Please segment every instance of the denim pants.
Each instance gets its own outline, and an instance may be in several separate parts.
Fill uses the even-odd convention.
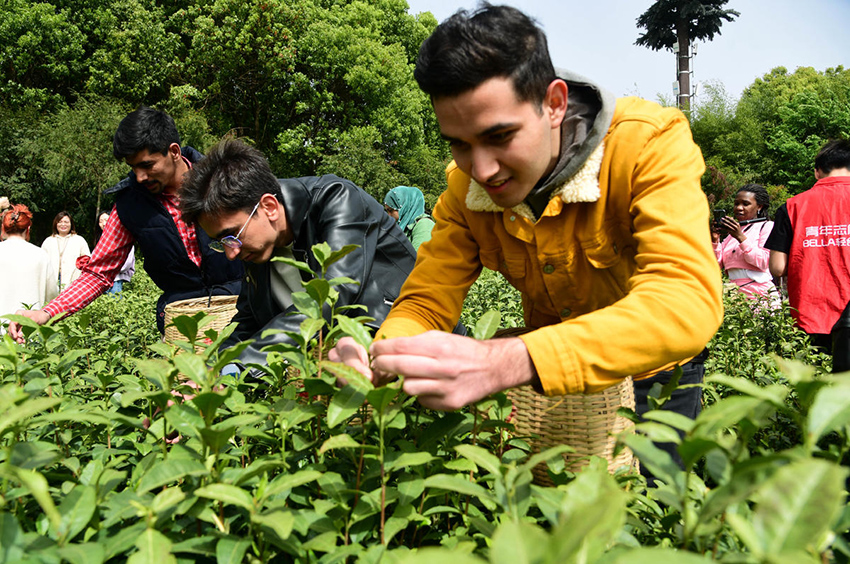
[[[702,406],[702,388],[697,387],[685,389],[675,389],[670,398],[661,409],[678,413],[693,419],[700,413]],[[649,410],[648,397],[649,391],[655,383],[659,383],[663,386],[669,382],[673,375],[673,371],[663,371],[649,378],[634,382],[636,409],[637,414],[642,417]],[[702,383],[705,371],[703,354],[682,366],[682,374],[678,385]],[[656,447],[668,452],[676,463],[682,468],[683,463],[674,443],[654,443]],[[641,464],[641,474],[649,478],[653,476]]]

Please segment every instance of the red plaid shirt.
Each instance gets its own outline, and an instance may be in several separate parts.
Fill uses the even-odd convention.
[[[101,238],[93,250],[90,261],[83,269],[79,278],[62,291],[60,295],[43,308],[52,317],[62,313],[69,315],[84,308],[112,287],[114,280],[127,258],[136,240],[121,222],[114,205]],[[189,257],[199,267],[201,263],[201,254],[194,225],[185,223],[182,219],[177,205],[179,200],[176,195],[159,194],[155,196],[164,206],[176,224],[181,239]]]

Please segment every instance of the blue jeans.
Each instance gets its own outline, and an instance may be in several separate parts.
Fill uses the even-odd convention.
[[[123,288],[123,281],[121,280],[115,280],[112,287],[108,291],[108,293],[113,294],[119,294],[122,292]]]
[[[702,404],[702,388],[696,387],[685,389],[675,389],[669,399],[661,409],[678,413],[693,419],[701,412]],[[663,371],[649,378],[634,382],[636,409],[637,414],[642,416],[649,410],[648,397],[649,391],[655,383],[660,383],[662,386],[669,382],[672,376],[672,371]],[[680,386],[686,384],[702,384],[705,371],[704,357],[701,355],[692,361],[682,365],[682,375],[679,381]],[[683,462],[674,443],[653,443],[659,448],[667,452],[679,466],[683,468]],[[641,474],[649,478],[653,476],[641,464]]]

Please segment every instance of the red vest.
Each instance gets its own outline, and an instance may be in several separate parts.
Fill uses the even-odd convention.
[[[850,216],[850,177],[836,176],[819,180],[811,189],[788,200],[787,207],[793,234],[787,269],[789,301],[793,309],[792,313],[801,329],[810,334],[828,334],[850,299]]]

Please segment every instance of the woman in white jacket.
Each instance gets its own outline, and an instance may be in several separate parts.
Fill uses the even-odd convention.
[[[7,239],[0,244],[0,271],[7,275],[0,277],[0,316],[10,314],[23,307],[32,307],[41,308],[58,295],[57,277],[52,269],[48,255],[45,251],[28,242],[32,218],[32,214],[25,205],[18,204],[12,205],[3,218],[2,225]],[[0,335],[6,323],[5,321],[0,324]]]
[[[74,223],[68,211],[61,211],[54,217],[52,229],[53,234],[42,243],[42,247],[49,255],[54,272],[58,277],[61,289],[65,287],[77,279],[81,273],[76,264],[77,258],[91,254],[88,245],[84,238],[76,234]]]

